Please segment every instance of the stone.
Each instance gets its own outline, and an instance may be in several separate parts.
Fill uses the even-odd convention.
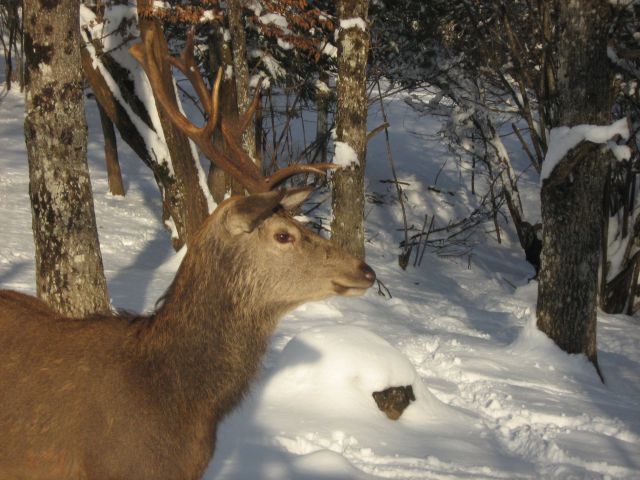
[[[390,387],[384,390],[371,393],[379,409],[386,414],[387,417],[392,420],[397,420],[402,414],[411,401],[415,401],[416,399],[411,385],[406,386]]]

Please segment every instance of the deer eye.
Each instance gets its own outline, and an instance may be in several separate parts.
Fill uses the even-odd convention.
[[[274,235],[275,240],[279,243],[284,244],[289,243],[293,243],[295,237],[287,232],[279,232]]]

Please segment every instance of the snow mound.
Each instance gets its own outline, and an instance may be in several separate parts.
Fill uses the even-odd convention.
[[[237,435],[239,445],[229,445],[219,453],[219,463],[214,462],[207,478],[266,478],[290,479],[325,478],[308,475],[319,461],[333,461],[333,471],[326,472],[328,479],[362,480],[382,476],[392,478],[440,478],[432,472],[446,472],[449,478],[472,472],[475,478],[484,478],[488,453],[500,464],[510,466],[510,459],[502,453],[492,434],[482,429],[478,419],[461,409],[441,403],[426,387],[410,361],[382,337],[358,326],[335,324],[309,329],[293,337],[280,353],[270,371],[240,410],[244,425],[235,424],[233,428],[262,432],[259,438],[246,434]],[[377,407],[371,393],[388,387],[412,385],[416,400],[410,404],[397,421],[390,420]],[[250,448],[270,453],[249,464],[226,462],[236,451]],[[224,424],[219,433],[224,438],[230,425]],[[280,458],[289,458],[289,469],[283,467]]]
[[[265,401],[282,405],[294,401],[297,409],[323,410],[330,406],[331,415],[354,417],[385,416],[378,410],[371,393],[393,386],[412,385],[417,399],[407,408],[408,413],[414,404],[430,405],[439,403],[423,385],[421,379],[408,359],[381,337],[363,328],[347,325],[335,325],[310,329],[294,337],[281,352],[273,375],[265,387]]]

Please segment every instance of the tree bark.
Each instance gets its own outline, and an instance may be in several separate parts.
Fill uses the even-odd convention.
[[[105,145],[105,161],[107,169],[108,182],[110,193],[115,196],[125,196],[123,180],[118,157],[117,144],[117,140],[113,123],[98,102],[98,107]]]
[[[329,128],[329,108],[331,100],[331,94],[328,89],[329,79],[329,75],[324,71],[319,74],[319,82],[323,85],[316,89],[316,110],[317,114],[316,135],[316,152],[312,161],[322,163],[327,163],[328,158]],[[327,90],[323,89],[326,84]]]
[[[238,111],[242,114],[247,110],[252,100],[249,87],[249,73],[247,57],[247,53],[245,29],[245,24],[242,12],[242,2],[239,0],[227,0],[227,11],[233,54],[233,70],[235,78],[238,107]],[[254,124],[253,121],[243,134],[243,147],[256,164],[258,164],[257,147]]]
[[[229,73],[233,71],[233,56],[231,44],[228,42],[223,27],[213,29],[209,39],[209,60],[210,76],[212,80],[216,77],[218,68],[223,68],[223,76],[220,88],[219,106],[221,118],[237,120],[238,116],[238,103],[234,76]],[[223,201],[227,192],[240,195],[244,194],[244,188],[228,174],[211,162],[208,178],[208,184],[215,203]],[[221,150],[226,151],[226,146],[219,131],[215,131],[214,136],[214,141]]]
[[[160,105],[156,101],[157,108],[165,139],[170,155],[175,177],[172,187],[176,193],[169,198],[176,204],[170,206],[170,211],[179,213],[172,216],[178,232],[178,238],[173,238],[174,248],[177,250],[194,236],[209,213],[206,198],[200,184],[198,170],[196,164],[199,160],[197,156],[193,155],[188,138],[173,124]],[[160,53],[157,58],[162,58],[168,54],[168,48],[159,20],[144,14],[151,11],[152,5],[152,0],[138,0],[137,5],[139,17],[139,26],[142,36],[145,31],[152,30],[154,37],[154,47],[160,49]],[[164,82],[169,86],[168,91],[174,91],[173,76],[170,68],[167,63],[161,67]]]
[[[25,136],[29,166],[31,204],[36,257],[36,283],[38,296],[62,314],[78,317],[109,309],[109,301],[98,239],[87,160],[87,129],[84,111],[82,70],[80,56],[79,17],[79,2],[75,0],[44,1],[40,0],[24,0],[26,72],[26,103]]]
[[[600,148],[584,142],[569,152],[542,186],[541,194],[542,206],[543,240],[537,310],[537,326],[567,353],[584,353],[598,370],[596,343],[596,310],[598,290],[598,270],[600,261],[603,221],[603,200],[608,161]],[[610,77],[607,53],[607,31],[610,19],[610,6],[599,0],[565,0],[558,3],[558,42],[555,63],[557,91],[551,94],[556,99],[551,112],[551,127],[610,123]]]
[[[331,223],[332,239],[356,256],[364,259],[364,179],[366,152],[366,123],[368,108],[368,100],[366,90],[366,72],[369,44],[369,30],[363,30],[357,23],[353,25],[343,25],[338,34],[338,77],[336,86],[337,98],[336,127],[336,139],[349,145],[356,153],[359,164],[348,169],[335,171],[332,180],[332,197],[333,219]],[[368,11],[368,0],[342,0],[337,3],[340,22],[350,19],[359,19],[366,23]]]

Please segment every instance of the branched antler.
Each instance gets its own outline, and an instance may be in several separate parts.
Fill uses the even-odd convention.
[[[234,178],[251,193],[265,192],[272,189],[285,180],[297,174],[308,173],[325,174],[327,170],[338,168],[330,163],[312,164],[297,164],[278,170],[270,176],[264,177],[259,168],[242,148],[241,135],[248,127],[259,102],[260,84],[256,89],[252,103],[244,114],[235,122],[220,117],[219,108],[219,93],[222,76],[222,69],[218,70],[212,93],[206,87],[193,53],[193,29],[188,35],[184,50],[178,58],[168,55],[164,58],[159,58],[153,46],[154,39],[152,32],[144,32],[143,41],[130,48],[130,52],[141,65],[148,76],[154,96],[173,123],[198,146],[201,152],[215,164]],[[169,87],[162,79],[160,72],[169,65],[175,67],[183,73],[193,86],[208,118],[204,126],[200,127],[188,120],[178,107],[173,95],[169,94]],[[213,141],[213,133],[219,128],[229,153],[218,148]]]

